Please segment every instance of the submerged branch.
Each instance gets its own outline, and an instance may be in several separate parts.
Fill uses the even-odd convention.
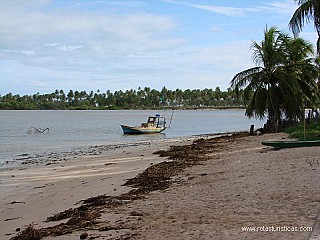
[[[49,134],[49,128],[45,128],[45,129],[40,128],[30,127],[26,133],[28,134],[43,133],[47,131]]]

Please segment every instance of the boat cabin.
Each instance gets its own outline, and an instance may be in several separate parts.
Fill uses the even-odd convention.
[[[158,127],[156,128],[161,127],[165,127],[165,122],[164,117],[160,117],[160,115],[158,114],[155,116],[148,117],[147,123],[143,123],[142,122],[141,127],[147,128]],[[164,120],[159,120],[162,119]]]

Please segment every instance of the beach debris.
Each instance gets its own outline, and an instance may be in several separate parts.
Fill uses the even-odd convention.
[[[130,211],[130,216],[143,216],[143,214],[136,211],[132,211],[131,213]]]
[[[27,131],[26,133],[29,134],[43,133],[45,132],[49,133],[49,129],[48,127],[43,129],[41,128],[30,127]]]
[[[40,231],[34,228],[32,223],[26,229],[21,232],[20,232],[15,236],[9,239],[12,240],[41,240],[41,236]]]
[[[77,209],[71,208],[69,209],[59,213],[55,214],[54,215],[47,218],[46,222],[54,221],[58,221],[69,218],[77,214],[78,213]]]
[[[311,158],[313,159],[306,159],[305,162],[311,166],[315,165],[315,164],[319,165],[319,159]]]
[[[86,232],[84,232],[80,234],[80,239],[87,239],[88,235],[88,233]]]
[[[250,135],[254,135],[254,125],[251,125],[250,128]]]
[[[16,200],[13,201],[9,203],[6,204],[25,204],[25,202],[19,201],[14,201]]]
[[[15,217],[13,218],[8,218],[3,221],[10,221],[15,220],[23,217]]]

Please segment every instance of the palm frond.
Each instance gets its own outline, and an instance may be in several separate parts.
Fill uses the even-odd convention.
[[[232,88],[242,88],[248,85],[254,77],[254,76],[259,73],[264,69],[260,67],[254,67],[249,69],[248,69],[236,74],[233,78],[230,83]]]
[[[314,5],[318,0],[307,0],[303,1],[298,1],[299,6],[294,13],[289,23],[289,27],[292,31],[295,37],[299,35],[300,31],[301,32],[305,22],[308,23],[313,20],[314,20],[314,14],[313,16],[314,10]]]

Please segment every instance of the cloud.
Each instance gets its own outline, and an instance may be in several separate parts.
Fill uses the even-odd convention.
[[[214,26],[210,28],[209,31],[210,32],[214,33],[221,32],[221,27],[215,26]]]
[[[79,49],[80,49],[84,46],[79,45],[75,46],[69,45],[63,45],[56,48],[60,51],[69,52]]]
[[[71,6],[76,7],[81,9],[94,6],[99,6],[96,8],[102,8],[106,6],[108,7],[112,7],[131,8],[138,8],[147,5],[146,2],[140,1],[113,1],[107,0],[109,1],[103,0],[92,0],[88,1],[78,1],[72,4],[74,5]]]
[[[145,76],[149,76],[145,79],[152,79],[152,73],[162,75],[161,71],[167,67],[156,66],[162,59],[162,52],[170,51],[181,46],[183,39],[170,36],[176,28],[176,23],[169,17],[145,13],[111,13],[91,12],[91,9],[73,9],[71,5],[67,8],[62,8],[49,1],[44,2],[31,0],[26,4],[13,0],[12,4],[0,2],[0,8],[5,9],[0,16],[0,85],[3,93],[7,93],[12,88],[18,89],[20,93],[42,91],[53,91],[49,89],[76,89],[113,88],[120,87],[125,81],[125,85],[134,87]]]
[[[46,43],[48,44],[44,44],[43,47],[56,47],[60,45],[61,44],[55,43]]]
[[[142,53],[140,54],[133,54],[125,55],[122,57],[127,58],[141,58],[144,59],[142,58],[151,59],[161,58],[161,56],[157,55],[146,55]]]
[[[170,18],[149,14],[93,14],[89,12],[68,10],[68,13],[63,10],[45,11],[41,9],[29,9],[26,5],[24,9],[21,5],[17,9],[8,7],[0,16],[0,43],[3,48],[9,48],[25,46],[33,47],[39,43],[48,47],[52,44],[52,39],[57,39],[57,42],[63,43],[67,42],[68,44],[76,42],[82,43],[89,39],[92,45],[95,43],[90,40],[95,39],[100,43],[106,42],[105,46],[110,42],[118,41],[135,42],[139,41],[141,45],[154,42],[152,40],[157,38],[159,40],[159,35],[171,31],[175,28],[175,24]],[[162,40],[166,38],[164,34]]]
[[[223,15],[230,16],[240,16],[244,15],[249,12],[256,12],[259,11],[255,8],[246,8],[228,7],[212,5],[209,5],[193,3],[186,2],[182,1],[170,0],[162,0],[165,2],[177,4],[187,6],[194,8],[211,12]]]
[[[220,86],[222,90],[227,88],[234,74],[253,65],[249,48],[251,42],[246,39],[259,40],[265,26],[265,11],[269,16],[282,17],[280,13],[290,6],[277,1],[247,8],[218,6],[207,4],[199,4],[200,1],[184,0],[163,0],[154,2],[169,3],[165,8],[159,8],[150,1],[91,1],[12,0],[0,2],[0,41],[0,95],[12,91],[22,94],[38,92],[51,92],[55,89],[93,90],[98,88],[102,91],[136,88],[147,86],[159,89],[164,86],[170,89],[181,88],[203,88]],[[187,16],[176,14],[177,4],[188,7],[192,14]],[[245,23],[220,16],[246,16],[250,14]],[[212,22],[208,22],[207,13],[213,13],[219,16]],[[210,27],[212,23],[217,27]]]
[[[35,55],[36,53],[35,51],[25,50],[2,50],[1,52],[3,55],[12,54],[20,55],[31,56]]]
[[[283,16],[285,15],[286,17],[289,16],[291,17],[297,7],[298,6],[294,4],[292,0],[289,0],[285,1],[274,1],[270,3],[266,3],[263,5],[258,7],[262,10],[265,10],[274,12],[282,15]]]
[[[268,2],[261,5],[257,4],[252,7],[232,7],[212,5],[195,3],[188,2],[184,1],[174,0],[161,0],[164,2],[170,3],[187,6],[193,8],[210,12],[231,17],[235,17],[244,16],[248,14],[255,13],[267,13],[267,12],[280,14],[276,17],[286,18],[291,17],[297,7],[292,0],[280,1],[273,1],[269,3]]]
[[[23,51],[21,51],[21,53],[28,56],[32,56],[36,54],[35,51],[25,50]]]
[[[75,11],[68,9],[68,14],[63,10],[50,10],[50,4],[46,5],[39,1],[38,8],[36,8],[38,1],[32,1],[28,4],[14,8],[9,4],[0,4],[0,7],[8,6],[0,17],[0,45],[3,50],[1,54],[4,59],[9,59],[21,62],[25,64],[35,64],[44,67],[52,67],[61,65],[65,65],[65,62],[74,62],[72,58],[89,59],[88,61],[104,61],[107,63],[112,60],[116,61],[123,56],[153,56],[159,54],[150,52],[159,51],[176,47],[182,43],[182,39],[170,37],[167,33],[169,33],[175,29],[175,23],[168,17],[144,13],[138,14],[93,14],[89,12],[81,11]],[[14,55],[9,54],[15,51],[23,53],[24,55],[32,57],[37,53],[37,58],[24,59]],[[65,59],[65,52],[70,53],[69,59]],[[46,12],[41,8],[45,6]],[[137,4],[137,2],[132,2],[132,4]],[[64,57],[63,61],[59,60]]]

